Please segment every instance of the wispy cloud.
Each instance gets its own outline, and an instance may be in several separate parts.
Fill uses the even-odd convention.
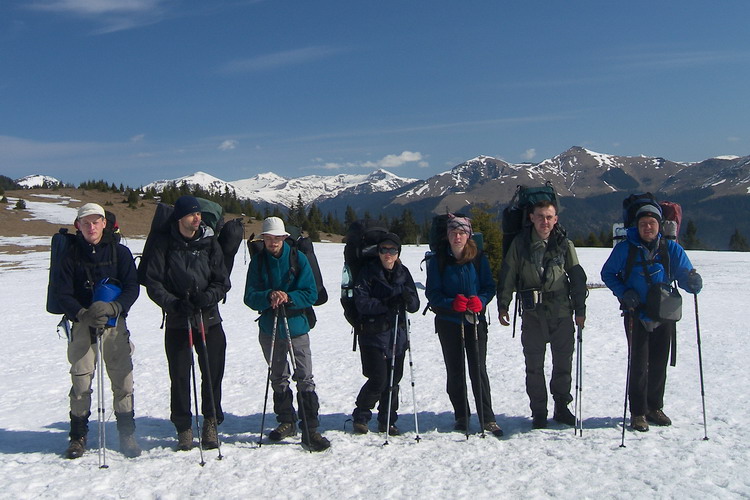
[[[225,140],[217,147],[221,151],[227,151],[232,150],[236,148],[238,144],[238,141],[234,140]]]
[[[535,148],[531,148],[526,150],[522,155],[521,153],[521,158],[527,161],[531,161],[532,160],[536,157],[537,153]]]
[[[294,66],[308,63],[329,57],[339,53],[343,52],[343,49],[327,46],[313,46],[309,47],[277,52],[244,59],[239,59],[227,62],[219,68],[219,72],[227,75],[252,72],[268,71],[290,66]]]
[[[420,152],[403,151],[401,154],[391,154],[375,161],[343,162],[345,163],[328,162],[318,167],[329,170],[338,170],[346,168],[359,168],[376,169],[381,168],[388,169],[401,167],[407,164],[414,163],[420,167],[427,167],[428,163]]]
[[[745,51],[725,50],[696,50],[674,49],[655,47],[637,47],[632,52],[613,58],[614,68],[623,70],[673,69],[742,62],[750,60],[750,53]]]
[[[169,0],[38,0],[27,5],[28,9],[40,11],[63,14],[90,20],[102,26],[94,32],[98,34],[115,32],[156,23],[160,21],[167,15]]]

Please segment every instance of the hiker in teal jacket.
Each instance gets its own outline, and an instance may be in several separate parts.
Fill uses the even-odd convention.
[[[305,312],[317,299],[317,289],[313,273],[306,256],[284,242],[288,236],[282,220],[276,217],[269,217],[264,220],[262,236],[264,249],[253,256],[248,270],[244,300],[247,306],[261,313],[259,340],[266,360],[270,365],[269,377],[273,391],[274,408],[279,426],[269,433],[269,440],[278,441],[296,434],[296,416],[290,384],[290,369],[286,359],[291,344],[296,365],[293,378],[297,383],[297,392],[303,445],[314,451],[321,451],[330,447],[329,441],[317,432],[319,404],[313,379],[309,334],[311,326]]]

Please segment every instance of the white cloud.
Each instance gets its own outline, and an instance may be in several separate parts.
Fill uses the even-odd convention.
[[[307,63],[329,57],[342,51],[339,49],[328,46],[312,46],[309,47],[278,52],[245,59],[240,59],[228,62],[219,68],[219,72],[225,74],[232,74],[270,70]]]
[[[135,143],[142,142],[145,138],[145,134],[138,134],[130,138],[130,142]]]
[[[99,34],[115,32],[156,23],[162,20],[167,14],[166,4],[169,0],[41,0],[37,2],[30,2],[27,8],[34,10],[70,15],[88,19],[103,26],[95,32]]]
[[[238,141],[234,140],[224,140],[218,147],[219,150],[223,151],[227,151],[232,150],[236,148],[238,144]]]
[[[535,148],[528,148],[522,155],[521,153],[521,158],[527,161],[531,161],[532,160],[536,157],[537,153]]]
[[[351,168],[366,168],[370,169],[387,168],[397,168],[409,163],[415,163],[420,167],[425,167],[429,166],[423,155],[419,152],[404,151],[396,156],[395,154],[387,155],[380,160],[372,161],[350,162],[341,163],[333,162],[327,162],[319,168],[332,170],[336,169]]]
[[[727,138],[728,143],[729,142],[741,142],[742,139],[739,137],[735,136],[731,136]]]

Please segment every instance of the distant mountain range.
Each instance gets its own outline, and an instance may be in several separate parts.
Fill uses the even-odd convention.
[[[698,237],[712,248],[725,248],[735,227],[750,237],[750,219],[738,215],[750,213],[750,157],[717,157],[694,163],[680,163],[657,157],[611,155],[598,153],[579,147],[573,147],[558,155],[542,162],[513,164],[488,156],[479,156],[424,180],[399,177],[385,170],[360,175],[308,176],[287,179],[270,172],[235,181],[225,181],[201,172],[176,179],[158,181],[144,186],[159,191],[167,185],[186,183],[219,192],[234,192],[238,198],[251,201],[261,209],[264,205],[291,207],[300,197],[306,206],[314,203],[325,213],[332,212],[342,219],[347,206],[351,206],[361,215],[365,213],[398,215],[405,209],[411,210],[417,220],[447,211],[468,211],[472,205],[483,204],[498,212],[509,202],[518,185],[538,185],[551,181],[561,200],[561,220],[572,236],[585,236],[591,231],[600,232],[621,218],[621,200],[630,193],[650,191],[660,198],[680,202],[683,206],[685,221],[692,219],[698,228]],[[48,181],[55,179],[42,176],[28,176],[25,183]]]

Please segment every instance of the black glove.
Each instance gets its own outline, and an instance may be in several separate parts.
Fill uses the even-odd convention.
[[[386,302],[389,308],[398,308],[402,307],[405,303],[404,298],[401,294],[397,294],[388,298]]]
[[[689,293],[696,294],[700,292],[702,288],[703,284],[701,275],[694,270],[688,275],[686,283],[686,288],[688,289]]]
[[[628,289],[622,296],[621,303],[625,308],[629,310],[633,310],[637,308],[640,304],[640,298],[638,292],[633,289]]]
[[[190,296],[190,300],[193,305],[195,309],[204,309],[213,304],[213,302],[209,294],[205,292],[196,292]]]
[[[186,298],[176,300],[172,306],[172,312],[176,314],[188,316],[192,315],[195,311],[195,307],[191,301],[187,296]]]

